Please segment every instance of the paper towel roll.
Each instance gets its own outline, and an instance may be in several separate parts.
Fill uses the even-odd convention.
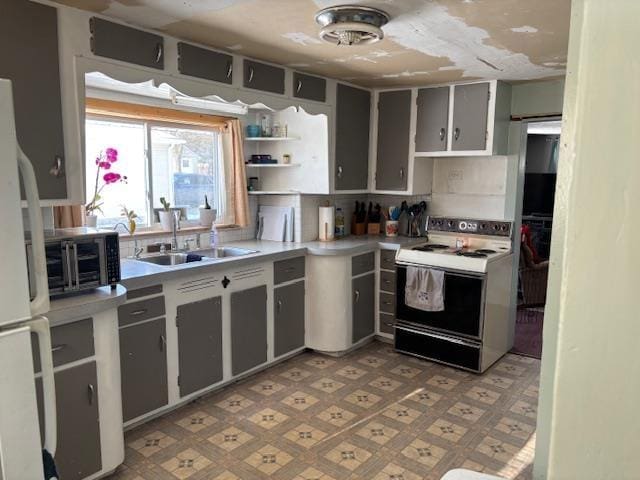
[[[332,206],[320,206],[319,209],[319,239],[322,241],[330,241],[334,240],[335,226],[335,208]]]

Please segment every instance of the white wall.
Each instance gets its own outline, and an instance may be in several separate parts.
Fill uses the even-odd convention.
[[[638,309],[638,268],[640,264],[638,208],[640,204],[640,166],[637,137],[640,130],[640,64],[637,47],[640,43],[640,2],[633,0],[606,2],[599,0],[574,0],[573,4],[555,213],[548,300],[545,320],[536,452],[534,475],[536,479],[557,479],[608,480],[637,479],[640,474],[640,416],[637,409],[640,396],[640,357],[637,352],[640,327]]]
[[[434,164],[433,185],[430,206],[429,210],[431,214],[503,220],[505,216],[507,184],[507,174],[508,156],[489,156],[487,157],[462,157],[436,158]]]

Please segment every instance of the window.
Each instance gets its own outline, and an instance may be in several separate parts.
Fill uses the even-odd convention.
[[[88,201],[93,197],[97,170],[96,157],[110,147],[118,150],[118,161],[112,164],[111,170],[127,177],[126,182],[113,183],[105,186],[101,192],[102,212],[98,212],[98,226],[110,227],[122,221],[121,212],[123,204],[137,213],[139,225],[147,226],[157,222],[155,211],[161,208],[160,198],[165,197],[172,207],[183,209],[183,218],[196,222],[199,218],[199,209],[204,203],[206,195],[211,206],[218,210],[218,219],[224,218],[224,167],[222,161],[221,135],[217,129],[203,127],[90,115],[86,121],[86,184]],[[99,186],[104,183],[99,178]]]

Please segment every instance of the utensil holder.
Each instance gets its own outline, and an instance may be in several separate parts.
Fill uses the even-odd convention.
[[[367,226],[367,234],[370,235],[379,235],[380,233],[380,223],[369,223]]]

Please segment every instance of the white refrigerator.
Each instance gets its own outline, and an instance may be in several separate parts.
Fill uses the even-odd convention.
[[[49,325],[45,315],[49,309],[49,296],[45,261],[42,217],[33,167],[17,143],[11,82],[0,78],[0,328],[0,480],[42,480],[44,476],[42,461],[42,445],[40,437],[30,336],[32,332],[38,334],[42,364],[43,401],[44,409],[44,448],[54,455],[56,446],[56,415],[55,394]],[[32,231],[36,283],[34,298],[30,297],[24,237],[24,227]],[[19,179],[21,175],[28,204],[29,225],[23,226]]]

